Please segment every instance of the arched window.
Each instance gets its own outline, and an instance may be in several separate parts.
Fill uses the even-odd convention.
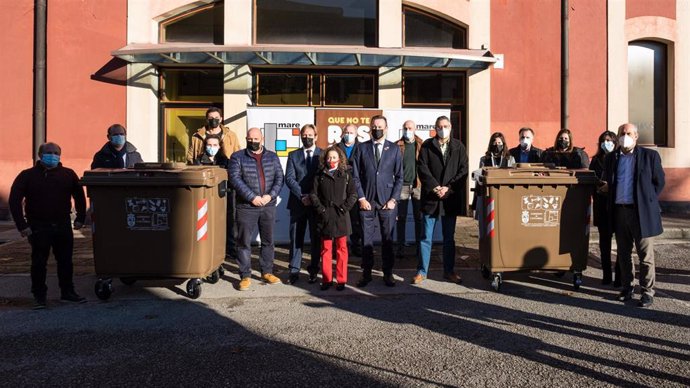
[[[409,47],[435,47],[461,49],[467,48],[466,36],[467,34],[466,28],[452,23],[446,20],[427,13],[416,10],[408,7],[403,7],[404,27],[404,46]]]
[[[255,0],[255,42],[262,44],[301,44],[310,45],[314,44],[376,46],[377,42],[377,0]]]
[[[639,133],[639,144],[665,146],[668,142],[669,116],[669,97],[668,93],[669,75],[667,44],[655,41],[634,41],[629,43],[628,50],[628,111],[629,121],[637,125]]]
[[[222,2],[217,2],[194,9],[164,21],[160,25],[159,41],[162,43],[169,42],[181,42],[204,43],[223,44],[224,38],[224,6]]]

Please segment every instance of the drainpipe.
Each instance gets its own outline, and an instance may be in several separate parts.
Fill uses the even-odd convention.
[[[47,0],[35,0],[34,17],[34,98],[33,131],[33,147],[31,153],[35,161],[38,158],[37,153],[38,147],[46,141],[46,37],[47,15]]]
[[[561,9],[561,91],[561,128],[568,128],[569,116],[568,105],[569,60],[569,43],[568,39],[569,29],[569,0],[562,0]]]

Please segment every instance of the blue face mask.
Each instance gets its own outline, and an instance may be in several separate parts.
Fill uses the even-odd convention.
[[[207,154],[212,157],[216,155],[218,153],[219,149],[219,147],[206,146],[205,149]]]
[[[57,166],[59,164],[60,160],[60,155],[54,154],[43,154],[41,158],[41,162],[47,167],[49,168],[53,168]]]
[[[121,146],[125,144],[125,135],[111,135],[110,141],[112,145],[117,146]]]

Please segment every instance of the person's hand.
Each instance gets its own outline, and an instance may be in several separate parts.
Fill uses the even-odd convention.
[[[392,210],[394,209],[396,205],[396,201],[394,199],[390,199],[392,200],[387,201],[383,208],[383,210]]]
[[[265,204],[262,201],[262,197],[256,196],[251,202],[253,206],[257,207],[261,207]]]
[[[79,230],[83,228],[84,224],[82,222],[76,221],[74,223],[74,228],[75,230]]]
[[[31,235],[32,233],[32,231],[30,227],[28,227],[20,231],[20,235],[23,237],[27,237]]]
[[[263,206],[267,205],[271,200],[272,199],[270,195],[266,194],[261,197],[262,205]]]
[[[598,187],[597,188],[597,192],[600,193],[608,193],[608,183],[605,181],[601,181]]]
[[[452,189],[449,188],[451,187],[444,187],[444,190],[442,190],[440,199],[444,199],[447,198],[449,195],[453,193]]]
[[[302,202],[304,206],[311,206],[312,204],[311,198],[307,195],[303,195],[301,199],[301,203]]]
[[[359,200],[359,205],[361,210],[363,210],[367,211],[371,210],[371,204],[364,198],[363,198]]]
[[[438,186],[434,191],[437,196],[441,199],[445,197],[447,195],[449,188],[445,186]]]

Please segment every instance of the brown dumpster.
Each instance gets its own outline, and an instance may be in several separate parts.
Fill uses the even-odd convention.
[[[81,182],[85,185],[91,202],[93,226],[93,243],[95,270],[99,279],[95,286],[95,292],[100,299],[108,299],[112,292],[112,277],[118,277],[126,284],[131,284],[138,278],[178,278],[189,279],[186,289],[190,297],[199,298],[201,291],[201,278],[215,284],[222,275],[225,252],[226,230],[226,200],[227,170],[212,166],[188,166],[170,163],[144,163],[137,165],[135,169],[98,169],[85,172]]]
[[[480,230],[479,243],[482,275],[491,281],[492,288],[498,292],[502,283],[502,273],[510,271],[537,270],[573,271],[573,286],[578,289],[582,281],[582,271],[586,270],[589,242],[590,198],[596,184],[596,177],[591,170],[569,170],[531,165],[520,165],[516,168],[483,168],[477,179],[478,196],[481,200],[477,207]]]

